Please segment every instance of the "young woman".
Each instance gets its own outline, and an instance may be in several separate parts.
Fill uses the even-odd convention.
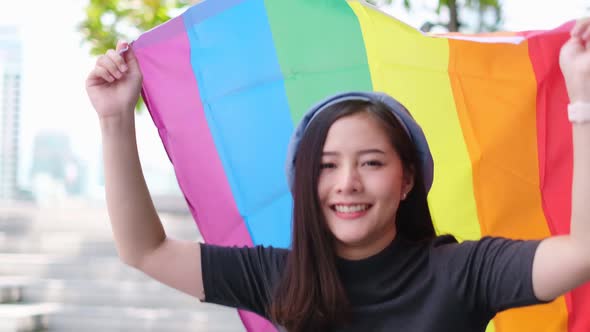
[[[560,61],[570,99],[569,114],[573,129],[574,163],[571,234],[538,241],[520,241],[491,237],[459,244],[450,236],[436,237],[426,199],[432,180],[432,160],[422,131],[402,105],[386,95],[366,92],[346,93],[331,97],[311,109],[294,134],[290,147],[287,170],[294,199],[292,248],[288,250],[271,248],[230,248],[175,240],[166,236],[152,203],[140,167],[134,132],[134,107],[139,95],[142,77],[132,49],[121,55],[113,49],[100,57],[87,80],[87,91],[99,117],[103,139],[107,204],[117,247],[122,260],[162,282],[205,301],[250,310],[268,318],[284,331],[482,331],[497,312],[510,308],[550,301],[590,279],[590,211],[584,206],[590,198],[590,82],[590,19],[577,21],[570,39],[562,48]],[[119,43],[118,51],[127,45]]]

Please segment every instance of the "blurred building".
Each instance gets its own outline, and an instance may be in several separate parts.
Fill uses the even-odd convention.
[[[76,157],[72,150],[70,139],[66,134],[55,131],[48,131],[37,134],[33,143],[33,153],[31,175],[31,181],[33,185],[33,195],[37,201],[54,201],[59,200],[67,196],[78,196],[84,193],[87,180],[87,166]]]
[[[19,158],[18,154],[19,150],[20,121],[21,103],[21,74],[22,70],[21,63],[21,43],[19,37],[19,32],[17,28],[13,26],[0,26],[0,199],[14,199],[18,197],[17,175]]]

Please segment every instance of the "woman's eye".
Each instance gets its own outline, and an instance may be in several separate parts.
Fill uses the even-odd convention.
[[[335,168],[335,164],[333,163],[321,163],[320,168],[321,169],[326,169]]]
[[[371,160],[363,163],[365,165],[374,167],[378,167],[383,166],[383,163],[381,161],[375,160]]]

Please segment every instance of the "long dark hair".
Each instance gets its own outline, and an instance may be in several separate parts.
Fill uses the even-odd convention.
[[[377,119],[391,139],[391,144],[397,152],[406,170],[411,170],[414,175],[414,185],[407,197],[399,206],[396,218],[397,235],[412,241],[426,241],[436,236],[428,206],[420,162],[415,146],[397,119],[383,103],[351,100],[338,103],[323,109],[310,124],[300,142],[295,163],[295,171],[292,246],[288,256],[285,272],[275,291],[269,310],[270,318],[291,332],[312,331],[324,331],[345,323],[350,311],[350,304],[336,268],[336,255],[333,243],[333,237],[326,223],[320,205],[317,192],[323,148],[330,127],[336,120],[360,112],[366,112]]]

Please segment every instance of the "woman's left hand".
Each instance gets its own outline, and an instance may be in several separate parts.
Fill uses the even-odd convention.
[[[563,46],[560,53],[560,66],[565,79],[569,97],[570,97],[570,103],[582,102],[586,103],[590,103],[590,18],[585,18],[577,21],[576,25],[571,32],[571,37]]]

